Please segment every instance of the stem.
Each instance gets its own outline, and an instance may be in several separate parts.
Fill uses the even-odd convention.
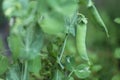
[[[71,73],[67,76],[70,77],[72,76],[70,75],[72,75],[74,71],[70,72]]]
[[[24,65],[25,63],[24,68],[23,79],[23,80],[27,80],[27,74],[28,62],[26,60],[25,62]]]
[[[61,61],[64,51],[66,43],[68,37],[67,33],[63,44],[63,46],[61,52],[61,54],[59,60]]]
[[[23,79],[24,70],[24,66],[22,62],[21,71],[21,80]]]
[[[58,62],[62,69],[64,69],[64,67],[61,62],[64,51],[67,40],[68,36],[68,34],[66,34],[65,38],[62,49],[60,53],[60,57],[58,58]]]
[[[58,60],[58,62],[61,68],[64,69],[64,66],[62,64],[60,60]]]

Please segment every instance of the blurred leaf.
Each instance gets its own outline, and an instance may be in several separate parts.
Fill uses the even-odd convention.
[[[98,62],[98,58],[97,53],[92,52],[88,52],[90,53],[89,56],[89,57],[92,62],[93,63],[97,63]]]
[[[40,75],[39,74],[41,67],[41,61],[40,56],[37,56],[36,58],[29,61],[28,60],[28,64],[29,68],[28,66],[29,72],[31,72],[36,75]]]
[[[2,55],[1,54],[0,52],[0,75],[4,74],[8,68],[9,64],[7,57],[6,57]]]
[[[60,70],[56,70],[54,76],[52,80],[63,80],[64,76]]]
[[[73,57],[66,56],[68,57],[64,58],[67,60],[65,61],[66,63],[65,62],[66,68],[67,70],[72,71],[74,70],[75,65],[75,61]]]
[[[72,77],[70,77],[69,80],[74,80],[74,78]]]
[[[37,26],[29,27],[28,28],[26,31],[26,34],[24,38],[24,49],[21,51],[20,58],[27,59],[33,59],[39,55],[40,54],[40,50],[42,47],[43,39],[43,35],[41,29],[36,25]]]
[[[14,15],[14,16],[17,15],[17,16],[22,14],[18,13],[21,11],[22,7],[22,6],[19,1],[20,0],[5,0],[3,3],[3,9],[5,13],[6,16],[11,17]]]
[[[67,33],[73,34],[71,35],[75,37],[75,24],[77,20],[77,16],[76,13],[78,12],[76,12],[71,16],[73,17],[67,17],[65,20],[65,25],[67,28],[66,34]]]
[[[120,59],[120,48],[117,48],[115,51],[114,56],[115,58]]]
[[[48,53],[49,51],[49,56],[53,57],[55,60],[57,57],[57,53],[55,51],[55,45],[51,42],[49,42],[47,47]]]
[[[42,49],[43,35],[41,30],[38,26],[37,24],[36,26],[28,27],[27,28],[27,29],[22,28],[21,30],[21,26],[19,29],[19,27],[16,29],[17,33],[12,33],[11,31],[11,34],[8,39],[9,46],[13,54],[14,59],[15,58],[26,59],[33,59],[37,56],[39,55],[40,51],[41,47]],[[25,33],[22,32],[26,31],[25,32]]]
[[[7,73],[6,78],[6,80],[20,80],[20,78],[21,74],[20,76],[19,66],[15,65],[13,65],[9,70]]]
[[[75,72],[75,75],[79,78],[83,79],[88,77],[90,74],[91,73],[89,69],[89,66],[85,64],[81,64],[77,66],[74,72]]]
[[[44,17],[45,17],[41,23],[39,23],[39,24],[44,32],[50,34],[55,34],[53,35],[65,32],[64,20],[63,19],[61,15],[61,18],[57,16],[57,18],[54,14],[53,16],[49,15],[45,15]]]
[[[72,17],[70,19],[69,25],[70,23],[69,27],[69,30],[71,34],[75,37],[75,26],[78,18],[77,11],[75,11],[72,15]]]
[[[69,30],[69,31],[75,38],[75,28],[74,27],[70,27]]]
[[[101,70],[102,68],[102,66],[100,65],[94,65],[92,68],[92,72],[97,72]]]
[[[20,0],[18,1],[22,4],[20,5],[24,8],[23,9],[29,8],[28,7],[29,0]]]
[[[65,77],[64,80],[74,80],[74,77],[73,77],[67,76],[69,77]]]
[[[37,5],[39,6],[36,6],[40,9],[38,9],[39,11],[42,15],[47,12],[48,12],[49,7],[48,9],[48,7],[47,0],[39,0]]]
[[[11,50],[13,58],[16,59],[18,58],[21,52],[21,51],[24,47],[24,45],[20,36],[16,35],[12,35],[8,37],[8,40],[9,46]]]
[[[30,24],[33,23],[34,23],[35,16],[33,15],[29,15],[28,17],[24,19],[23,23],[25,26]]]
[[[53,10],[63,15],[64,16],[71,16],[77,8],[78,7],[76,2],[72,0],[63,0],[65,1],[61,0],[58,1],[54,0],[47,0],[48,4],[49,5],[50,5]]]
[[[119,24],[120,24],[120,18],[116,18],[114,21]]]
[[[113,76],[111,80],[120,80],[120,74],[117,74]]]

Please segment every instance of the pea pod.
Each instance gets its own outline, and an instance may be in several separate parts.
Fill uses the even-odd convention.
[[[105,24],[100,15],[98,11],[92,1],[93,0],[86,0],[89,2],[87,4],[88,8],[97,22],[99,25],[103,27],[106,33],[107,37],[109,37],[109,34]]]
[[[77,51],[81,58],[86,61],[89,62],[89,59],[87,53],[85,39],[86,41],[86,36],[87,24],[87,20],[84,15],[80,14],[78,17],[78,21],[77,19],[78,22],[76,28],[76,45]]]

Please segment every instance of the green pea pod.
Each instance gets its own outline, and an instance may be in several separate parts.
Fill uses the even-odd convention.
[[[88,7],[88,8],[97,22],[99,25],[103,27],[106,33],[107,37],[109,37],[109,34],[105,24],[100,15],[98,11],[95,6],[91,0],[88,0],[88,5],[87,3]]]
[[[78,18],[79,22],[78,24],[77,22],[76,31],[76,45],[77,51],[82,59],[88,62],[89,62],[89,59],[87,53],[85,39],[86,41],[86,37],[87,23],[87,19],[85,18],[86,17],[80,14],[80,17],[78,17],[79,19]]]

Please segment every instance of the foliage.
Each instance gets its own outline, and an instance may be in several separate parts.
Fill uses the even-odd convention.
[[[85,79],[98,80],[98,76],[93,78],[94,74],[98,72],[102,69],[102,65],[96,64],[97,59],[96,55],[92,54],[88,57],[87,53],[86,44],[86,36],[87,28],[89,20],[85,16],[82,11],[81,13],[81,7],[84,5],[85,8],[91,13],[94,18],[94,21],[99,24],[103,28],[109,38],[109,36],[108,31],[104,23],[95,6],[91,0],[58,0],[60,1],[54,0],[4,0],[3,7],[3,9],[5,14],[8,18],[10,22],[10,34],[8,38],[8,42],[10,49],[12,53],[11,58],[12,56],[12,62],[10,65],[8,62],[7,57],[2,58],[1,56],[0,61],[1,62],[3,58],[6,64],[1,66],[6,69],[1,69],[4,70],[0,75],[5,77],[6,80],[37,80],[35,79],[44,80],[76,80]]]

